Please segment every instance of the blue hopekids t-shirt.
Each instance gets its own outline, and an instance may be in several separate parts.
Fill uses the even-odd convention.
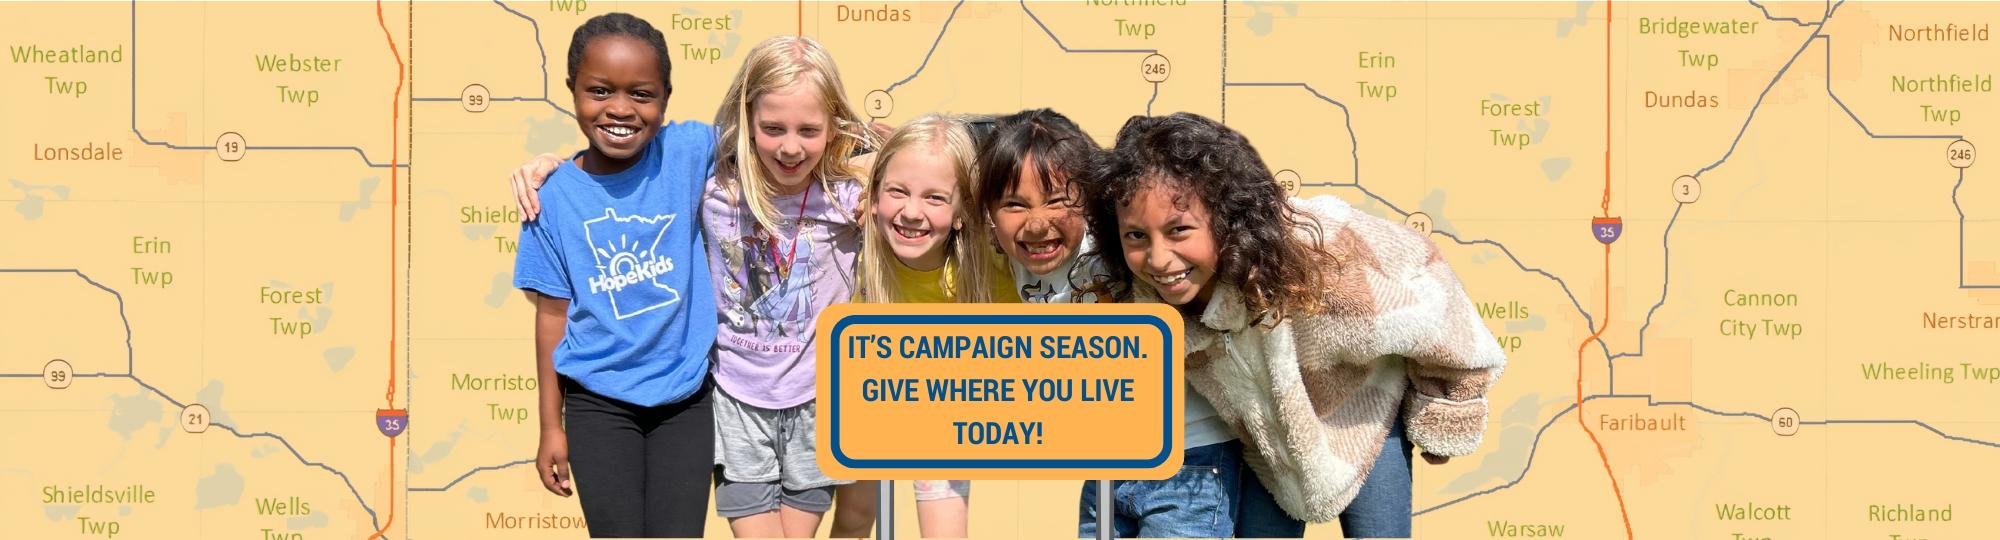
[[[535,221],[523,221],[513,286],[571,301],[564,335],[552,355],[555,370],[591,391],[636,405],[652,406],[681,401],[699,389],[709,369],[708,358],[717,331],[716,304],[698,217],[704,180],[708,177],[715,137],[712,127],[698,122],[678,122],[664,126],[645,150],[641,160],[625,171],[610,175],[590,175],[566,160],[539,191],[543,211]]]

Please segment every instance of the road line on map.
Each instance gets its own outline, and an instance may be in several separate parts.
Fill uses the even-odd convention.
[[[388,375],[385,396],[385,409],[395,409],[396,379],[396,317],[395,310],[396,288],[396,253],[395,230],[397,220],[395,215],[400,197],[400,184],[399,169],[394,166],[400,159],[400,111],[406,72],[406,67],[392,34],[387,27],[380,0],[376,0],[375,11],[378,22],[397,66],[396,85],[391,102],[392,115],[391,130],[392,135],[390,224],[389,229],[389,330],[387,364]],[[385,508],[387,516],[381,527],[367,538],[371,540],[385,538],[386,531],[395,523],[395,436],[388,436],[388,465],[389,499]]]
[[[1616,478],[1603,445],[1584,420],[1583,363],[1585,354],[1593,341],[1599,341],[1603,333],[1607,331],[1611,320],[1610,289],[1610,260],[1611,242],[1607,241],[1603,243],[1604,301],[1603,319],[1595,332],[1580,344],[1577,354],[1577,375],[1575,385],[1575,403],[1577,424],[1586,434],[1595,448],[1609,480],[1617,502],[1627,539],[1632,540],[1634,536],[1628,511]],[[1612,113],[1612,80],[1611,76],[1613,23],[1611,1],[1606,1],[1605,90],[1605,114],[1604,189],[1601,201],[1601,217],[1609,218],[1609,208],[1611,201]]]

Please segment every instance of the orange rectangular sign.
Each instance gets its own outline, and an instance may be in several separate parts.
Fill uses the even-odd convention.
[[[1181,462],[1183,383],[1180,316],[1169,305],[1153,304],[837,304],[820,313],[818,324],[818,464],[831,477],[850,479],[1165,479],[1178,471]]]

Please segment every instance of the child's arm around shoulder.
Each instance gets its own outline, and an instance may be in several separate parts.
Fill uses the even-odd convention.
[[[825,216],[828,221],[852,228],[858,234],[864,220],[861,203],[866,186],[864,178],[854,177],[839,177],[829,179],[827,188],[829,192],[825,194],[826,202],[830,205]]]
[[[535,156],[513,170],[509,178],[509,184],[525,221],[532,221],[538,218],[541,210],[539,191],[554,172],[567,159],[554,153],[544,153]],[[663,127],[662,132],[655,135],[657,143],[672,130],[682,137],[697,144],[694,153],[708,165],[712,165],[712,158],[718,135],[712,125],[697,121],[675,121]]]
[[[515,169],[511,174],[509,179],[510,187],[523,214],[523,220],[532,221],[538,217],[541,209],[538,191],[554,170],[560,166],[565,159],[553,153],[544,153],[533,157]]]

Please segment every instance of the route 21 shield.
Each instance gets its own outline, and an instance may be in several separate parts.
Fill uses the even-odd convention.
[[[376,424],[381,433],[388,437],[395,438],[407,429],[408,423],[408,415],[406,410],[396,409],[378,409],[376,416]]]
[[[1591,224],[1592,235],[1599,241],[1605,244],[1610,244],[1616,241],[1622,233],[1622,219],[1617,217],[1600,217],[1592,219]]]

